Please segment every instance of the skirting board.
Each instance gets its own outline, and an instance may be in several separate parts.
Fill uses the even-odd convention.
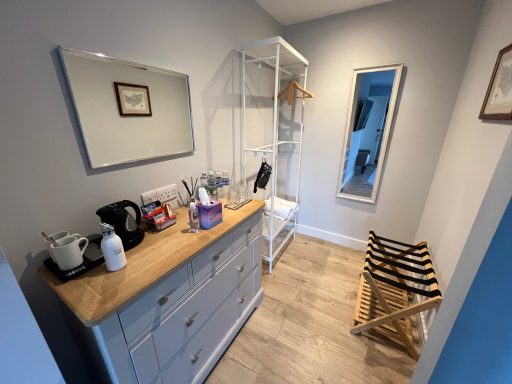
[[[348,247],[354,249],[362,251],[366,251],[367,247],[367,240],[361,240],[335,233],[312,227],[302,224],[297,224],[297,232],[305,235],[313,237],[330,242]]]

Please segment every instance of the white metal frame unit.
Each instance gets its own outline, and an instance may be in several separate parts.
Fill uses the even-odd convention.
[[[305,102],[302,98],[300,114],[300,135],[298,141],[279,141],[279,104],[278,95],[281,80],[300,80],[304,87],[306,87],[307,79],[308,60],[304,57],[280,36],[255,41],[242,45],[242,106],[241,141],[243,146],[241,155],[242,179],[247,185],[246,162],[246,157],[248,153],[271,155],[273,170],[271,177],[271,192],[270,197],[271,211],[269,216],[264,215],[264,220],[268,221],[268,232],[263,233],[263,238],[268,241],[268,254],[263,253],[263,259],[268,262],[269,273],[272,273],[273,263],[290,238],[295,235],[297,220],[297,213],[285,220],[274,219],[274,200],[276,196],[277,162],[277,155],[279,146],[285,144],[298,145],[297,180],[294,199],[299,204],[299,193],[301,162],[302,143],[304,127],[304,112]],[[273,112],[272,122],[273,126],[273,139],[271,144],[255,147],[248,146],[246,142],[246,64],[265,64],[275,69],[274,79]],[[287,226],[292,228],[278,244],[273,244],[276,239]],[[285,77],[281,77],[281,73],[285,74]]]

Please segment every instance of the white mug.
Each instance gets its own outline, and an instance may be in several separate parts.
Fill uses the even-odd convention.
[[[76,233],[74,234],[70,234],[70,232],[66,231],[59,231],[51,234],[47,237],[52,237],[59,245],[59,242],[68,237],[73,237],[77,239],[81,238],[82,236],[81,235]],[[53,262],[56,262],[55,256],[54,256],[52,247],[50,247],[51,242],[44,239],[46,240],[44,240],[48,247],[48,250],[50,254],[50,256]]]
[[[57,242],[59,246],[56,247],[51,243],[50,248],[60,269],[64,271],[72,269],[83,263],[83,254],[88,246],[89,240],[84,237],[78,238],[69,235],[68,237],[62,238]]]

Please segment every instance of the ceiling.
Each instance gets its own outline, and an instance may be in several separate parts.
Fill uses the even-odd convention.
[[[286,26],[297,23],[311,20],[339,13],[351,11],[357,9],[391,1],[393,0],[255,0],[263,9],[278,21],[281,25]]]

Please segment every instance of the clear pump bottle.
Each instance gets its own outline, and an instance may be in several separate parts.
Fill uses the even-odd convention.
[[[100,225],[103,238],[101,243],[101,247],[103,255],[105,259],[107,270],[112,272],[121,269],[126,266],[127,262],[121,238],[115,234],[114,227],[109,224],[102,222]]]
[[[196,206],[195,202],[190,202],[189,209],[189,220],[190,232],[194,233],[199,232],[200,227],[199,218],[199,211],[197,207]]]
[[[200,178],[200,185],[201,187],[205,187],[208,186],[208,177],[206,172],[203,172]]]
[[[228,186],[230,183],[230,176],[227,170],[223,170],[222,173],[222,181],[224,186]]]

